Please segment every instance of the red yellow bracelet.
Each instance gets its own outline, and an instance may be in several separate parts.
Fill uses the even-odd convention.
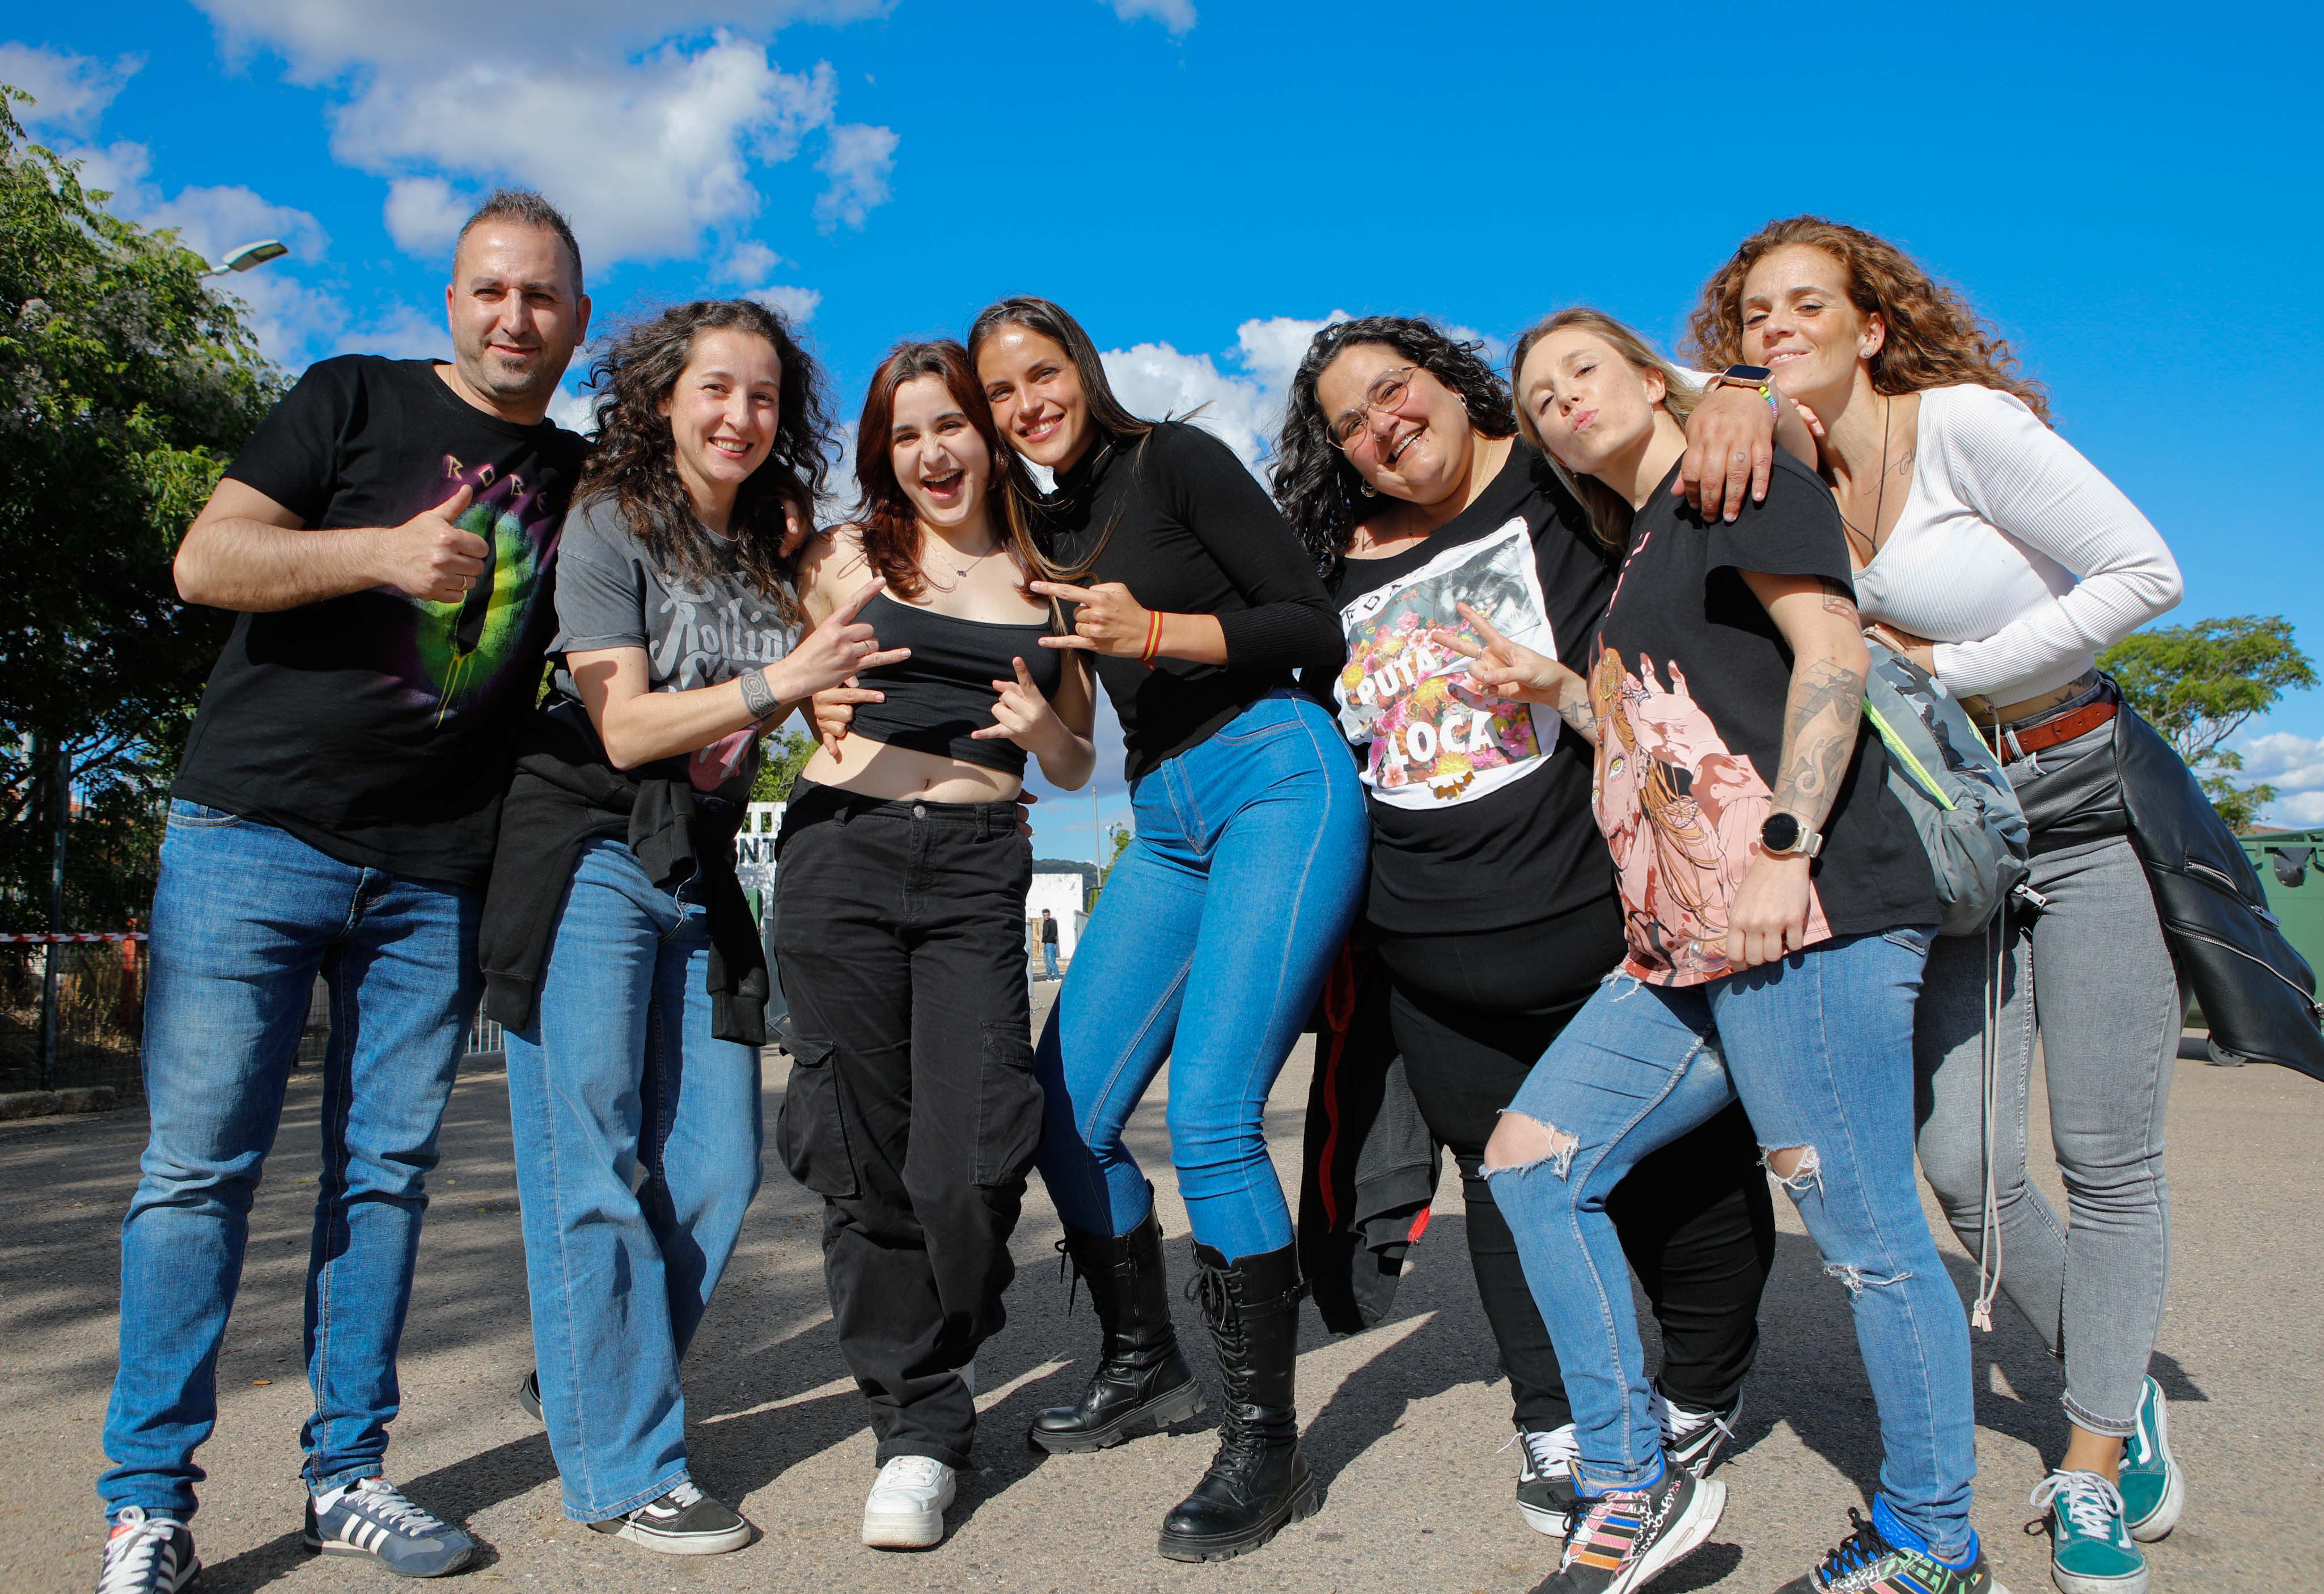
[[[1161,642],[1163,627],[1163,613],[1158,611],[1149,611],[1149,618],[1146,642],[1139,657],[1140,661],[1151,668]]]

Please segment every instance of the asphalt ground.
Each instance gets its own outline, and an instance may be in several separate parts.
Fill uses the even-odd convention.
[[[1151,1437],[1097,1454],[1051,1459],[1027,1450],[1020,1433],[1038,1405],[1072,1399],[1086,1373],[1095,1331],[1085,1303],[1069,1319],[1051,1251],[1059,1226],[1036,1179],[1013,1248],[1020,1268],[1007,1327],[982,1352],[981,1472],[964,1477],[944,1543],[919,1554],[873,1553],[856,1541],[873,1445],[833,1335],[820,1271],[817,1200],[773,1168],[688,1365],[691,1461],[698,1482],[742,1508],[764,1536],[739,1554],[690,1561],[657,1556],[564,1521],[547,1440],[512,1397],[531,1359],[503,1075],[481,1068],[462,1080],[450,1106],[405,1350],[391,1473],[423,1505],[466,1523],[486,1548],[457,1586],[595,1591],[733,1590],[1526,1590],[1555,1569],[1555,1544],[1526,1529],[1511,1504],[1508,1404],[1468,1271],[1458,1184],[1447,1181],[1388,1324],[1355,1339],[1333,1339],[1309,1313],[1300,1367],[1306,1447],[1329,1492],[1323,1511],[1253,1556],[1198,1567],[1158,1559],[1155,1532],[1209,1460],[1211,1434]],[[2227,1069],[2181,1064],[2170,1114],[2174,1278],[2155,1372],[2172,1401],[2172,1438],[2192,1479],[2183,1524],[2151,1553],[2156,1590],[2323,1590],[2324,1231],[2309,1207],[2324,1119],[2324,1088],[2277,1068]],[[136,1103],[110,1115],[0,1125],[0,1590],[14,1594],[93,1588],[102,1527],[92,1489],[115,1348],[117,1231],[145,1131]],[[297,1433],[308,1398],[299,1359],[300,1300],[317,1163],[318,1080],[301,1073],[253,1219],[247,1270],[219,1368],[223,1410],[195,1528],[212,1594],[400,1587],[375,1567],[302,1553]],[[1784,1201],[1779,1259],[1764,1309],[1765,1350],[1747,1393],[1726,1516],[1705,1547],[1654,1588],[1773,1590],[1840,1535],[1877,1472],[1876,1430],[1840,1285],[1827,1278]],[[1980,1474],[1975,1521],[2016,1594],[2048,1588],[2044,1541],[2024,1535],[2025,1495],[2062,1451],[2061,1376],[2030,1330],[2004,1304],[1993,1332],[1974,1334]],[[1292,1187],[1309,1068],[1303,1047],[1273,1094],[1269,1135]],[[1170,1177],[1157,1173],[1170,1258],[1183,1277],[1190,1247]],[[1134,1126],[1139,1155],[1167,1167],[1160,1087]],[[764,1105],[771,1121],[787,1070],[770,1053]],[[1974,1271],[1947,1238],[1943,1247],[1966,1300]],[[1180,1332],[1203,1347],[1199,1315],[1181,1303]]]

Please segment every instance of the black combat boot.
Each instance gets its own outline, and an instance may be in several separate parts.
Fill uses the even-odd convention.
[[[1162,1556],[1179,1561],[1223,1560],[1262,1546],[1287,1524],[1314,1515],[1322,1505],[1322,1490],[1301,1453],[1296,1401],[1296,1344],[1301,1287],[1295,1247],[1227,1262],[1216,1250],[1195,1245],[1197,1273],[1192,1290],[1204,1310],[1216,1348],[1222,1392],[1219,1449],[1203,1481],[1166,1519],[1158,1543]]]
[[[1178,1346],[1172,1322],[1161,1232],[1152,1212],[1135,1230],[1117,1239],[1068,1230],[1061,1248],[1090,1290],[1102,1333],[1099,1367],[1079,1404],[1039,1411],[1027,1434],[1030,1444],[1053,1453],[1074,1453],[1111,1447],[1130,1437],[1188,1421],[1206,1409],[1204,1396]]]

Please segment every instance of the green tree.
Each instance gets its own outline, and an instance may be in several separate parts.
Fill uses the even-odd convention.
[[[2314,666],[2295,641],[2292,623],[2281,616],[2238,616],[2135,632],[2100,655],[2098,664],[2119,681],[2127,701],[2164,735],[2200,778],[2217,811],[2236,832],[2247,831],[2277,793],[2270,785],[2240,786],[2231,778],[2243,765],[2241,755],[2222,744],[2253,717],[2269,709],[2287,690],[2310,687],[2318,682]]]
[[[1111,849],[1085,897],[1084,913],[1093,913],[1115,866],[1134,838],[1134,833],[1129,826],[1118,824],[1108,828]]]
[[[768,738],[762,747],[762,760],[751,792],[752,802],[785,802],[798,775],[818,746],[816,740],[797,730],[785,729]]]
[[[0,834],[0,929],[43,927],[56,806],[69,790],[79,807],[66,889],[69,927],[113,927],[150,901],[160,803],[229,617],[180,603],[170,569],[177,544],[224,467],[276,398],[281,385],[230,301],[203,282],[206,263],[167,231],[148,232],[105,209],[106,194],[83,189],[75,164],[28,139],[11,106],[30,97],[0,84],[0,790],[10,822]]]

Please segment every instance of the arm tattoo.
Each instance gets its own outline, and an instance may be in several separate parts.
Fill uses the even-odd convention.
[[[1828,659],[1805,660],[1794,671],[1788,696],[1779,778],[1773,799],[1774,809],[1794,815],[1811,828],[1820,827],[1831,808],[1855,748],[1859,730],[1864,682],[1862,675]]]
[[[1598,743],[1600,720],[1593,711],[1587,682],[1569,682],[1559,695],[1557,711],[1565,723],[1593,746]]]
[[[744,704],[754,721],[765,719],[780,705],[778,699],[767,682],[763,667],[747,671],[738,677]]]
[[[1823,594],[1821,604],[1825,613],[1848,620],[1852,626],[1861,626],[1852,586],[1827,577],[1818,577],[1819,585]]]

